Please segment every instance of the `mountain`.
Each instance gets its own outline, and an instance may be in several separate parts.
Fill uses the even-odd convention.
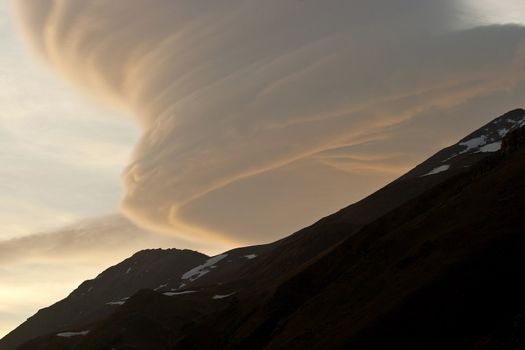
[[[238,348],[242,349],[313,348],[468,348],[485,349],[523,346],[525,305],[523,301],[525,274],[520,269],[525,264],[523,226],[525,185],[524,110],[519,109],[501,116],[453,145],[441,151],[400,178],[368,197],[288,237],[268,245],[240,248],[210,258],[193,251],[159,250],[143,251],[104,272],[94,280],[85,282],[67,298],[38,313],[0,341],[0,349],[12,349],[21,344],[20,349],[111,349]]]
[[[47,308],[41,310],[25,322],[13,332],[2,339],[1,349],[14,349],[19,343],[18,339],[31,338],[36,334],[53,332],[57,329],[67,328],[72,325],[88,323],[95,319],[111,314],[120,303],[127,297],[144,288],[155,288],[167,277],[161,271],[169,271],[180,274],[205,260],[208,256],[193,251],[172,249],[168,250],[144,250],[119,264],[108,269],[92,280],[85,281],[65,299]]]

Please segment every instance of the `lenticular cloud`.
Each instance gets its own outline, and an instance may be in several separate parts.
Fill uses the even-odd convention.
[[[416,131],[403,126],[439,113],[445,123],[456,120],[479,97],[497,95],[520,87],[524,79],[524,29],[514,26],[469,28],[458,16],[458,1],[381,0],[126,0],[18,0],[17,5],[23,29],[33,46],[53,67],[86,90],[133,113],[145,131],[123,176],[125,187],[122,209],[130,218],[143,225],[200,239],[212,236],[239,242],[270,240],[360,196],[367,191],[402,172],[422,155],[409,142],[408,129],[416,133],[425,130],[425,122]],[[437,133],[437,139],[451,136]]]

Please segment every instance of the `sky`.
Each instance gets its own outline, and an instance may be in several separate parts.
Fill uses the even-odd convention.
[[[115,109],[94,103],[54,76],[52,72],[30,55],[12,23],[8,2],[0,1],[0,82],[0,159],[2,166],[0,170],[0,238],[8,238],[43,231],[76,221],[81,218],[116,212],[115,204],[121,195],[120,173],[128,161],[132,147],[139,137],[138,128]]]
[[[74,286],[141,248],[158,247],[192,248],[211,254],[236,246],[276,240],[368,195],[444,147],[510,109],[522,107],[525,94],[525,28],[525,4],[520,0],[366,0],[223,0],[130,0],[123,2],[103,0],[17,0],[0,2],[0,336],[40,308],[66,295]],[[50,276],[45,282],[35,276]]]

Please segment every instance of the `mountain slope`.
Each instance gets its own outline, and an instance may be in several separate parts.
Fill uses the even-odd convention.
[[[428,283],[444,277],[449,266],[440,260],[430,261],[428,267],[437,269],[432,274],[418,269],[414,261],[430,259],[440,236],[438,221],[424,224],[432,213],[456,198],[461,188],[488,176],[482,165],[472,166],[484,159],[489,166],[498,156],[492,156],[505,134],[525,124],[525,110],[515,110],[493,121],[454,145],[438,153],[404,176],[365,199],[338,212],[293,235],[269,245],[236,249],[213,258],[202,256],[186,268],[175,271],[171,266],[159,265],[153,269],[159,273],[158,285],[151,284],[140,288],[158,289],[136,293],[106,319],[106,314],[91,315],[89,322],[75,322],[64,328],[56,328],[56,316],[61,314],[52,306],[42,321],[55,324],[52,330],[30,320],[0,342],[0,349],[8,349],[6,339],[27,340],[35,336],[52,333],[29,343],[27,349],[81,348],[89,349],[117,347],[162,349],[193,344],[202,348],[247,347],[253,348],[314,345],[331,348],[342,346],[349,342],[366,345],[367,334],[374,328],[379,335],[383,321],[406,298],[410,297]],[[393,268],[394,285],[405,278],[417,280],[401,291],[395,290],[390,294],[369,293],[376,289],[385,291]],[[443,223],[456,225],[466,218],[452,211],[441,214]],[[91,330],[86,336],[56,337],[58,331],[80,331]],[[460,235],[470,224],[470,220],[455,233]],[[463,205],[467,205],[469,200],[479,202],[474,192]],[[31,334],[19,332],[29,326],[33,327]],[[110,301],[122,302],[120,294]],[[364,289],[355,280],[370,285]],[[509,219],[513,226],[517,219],[514,215]],[[406,264],[401,273],[394,268]],[[500,193],[493,193],[491,199],[495,201]],[[483,248],[467,250],[473,254]],[[450,253],[465,253],[458,248]],[[517,162],[506,159],[503,163],[508,164]],[[370,298],[371,306],[363,302]],[[491,217],[484,212],[482,218]],[[411,239],[401,239],[405,235]]]
[[[360,230],[363,226],[377,219],[390,211],[448,179],[468,171],[470,167],[498,150],[494,148],[483,148],[488,144],[501,143],[506,134],[525,124],[525,109],[516,109],[505,114],[490,122],[453,145],[440,151],[398,179],[364,199],[322,219],[316,223],[285,238],[272,244],[272,248],[267,253],[245,268],[234,278],[238,279],[243,272],[246,276],[256,276],[262,286],[268,279],[272,280],[277,276],[291,273],[309,260]],[[432,171],[445,164],[449,166],[448,170],[429,175]],[[473,146],[472,138],[484,140],[476,142],[478,147]]]
[[[285,280],[266,287],[269,295],[265,297],[247,287],[212,314],[205,314],[183,328],[169,328],[169,322],[159,323],[169,329],[173,348],[248,348],[252,349],[311,348],[377,348],[434,349],[479,347],[505,324],[525,313],[525,274],[522,270],[525,260],[522,250],[525,245],[523,213],[525,209],[525,148],[508,155],[499,153],[479,163],[468,172],[457,176],[428,191],[365,227],[329,252],[315,259],[298,273]],[[115,344],[114,331],[105,339],[99,330],[121,329],[123,320],[129,321],[129,314],[142,315],[150,302],[172,304],[171,300],[157,299],[154,295],[146,299],[136,300],[130,310],[122,309],[84,338],[77,349],[92,349],[96,345]],[[198,299],[191,295],[177,301],[182,304],[191,302],[204,305],[211,294],[203,290]],[[143,348],[164,349],[167,343],[155,348],[148,342]],[[155,312],[148,317],[159,318]],[[504,338],[508,343],[516,340]],[[239,286],[229,285],[230,290]]]
[[[300,348],[307,345],[311,348],[437,348],[465,348],[481,340],[502,321],[518,316],[524,311],[525,275],[522,269],[525,263],[523,229],[525,204],[522,199],[525,194],[525,153],[523,150],[499,163],[500,159],[491,159],[496,165],[484,161],[470,172],[450,180],[381,218],[344,242],[334,250],[280,286],[264,310],[284,310],[283,305],[292,300],[299,305],[285,315],[279,315],[273,329],[267,323],[273,315],[262,317],[263,322],[248,334],[241,344],[260,344],[263,339],[270,339],[266,348]]]
[[[2,339],[0,349],[13,349],[22,342],[40,335],[52,332],[57,332],[90,322],[113,313],[117,307],[123,303],[125,299],[141,289],[148,288],[153,289],[159,286],[166,278],[166,274],[173,274],[177,276],[206,260],[208,256],[194,251],[173,249],[165,250],[158,249],[142,251],[108,269],[92,280],[85,281],[65,299],[47,308],[41,310],[8,335]]]

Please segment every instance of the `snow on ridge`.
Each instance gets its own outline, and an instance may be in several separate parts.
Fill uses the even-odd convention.
[[[524,126],[525,124],[525,116],[518,120],[509,120],[510,123],[512,123],[514,128],[518,128]]]
[[[126,303],[127,300],[131,298],[129,297],[124,297],[117,301],[111,301],[106,303],[106,305],[116,305],[120,306]]]
[[[75,336],[83,336],[87,335],[90,331],[91,330],[84,330],[86,331],[74,332],[65,332],[57,333],[56,336],[61,337],[69,338]]]
[[[162,284],[155,288],[154,291],[158,291],[158,290],[163,288],[167,286],[168,286],[167,282],[166,284]]]
[[[223,255],[218,255],[209,259],[203,264],[196,267],[188,271],[181,276],[181,279],[188,280],[192,282],[206,274],[212,269],[215,268],[215,264],[223,259],[229,255],[227,254],[221,254]]]
[[[506,136],[509,131],[509,129],[507,128],[502,128],[504,129],[499,129],[498,131],[498,135],[503,138],[505,136]]]
[[[420,177],[423,177],[438,174],[442,172],[444,172],[450,169],[450,165],[446,164],[448,165],[443,165],[436,168],[425,174]]]
[[[487,137],[484,135],[465,141],[459,143],[460,146],[466,146],[467,148],[460,153],[465,153],[473,149],[476,149],[481,147],[482,146],[486,145],[487,141]]]
[[[182,295],[187,294],[196,293],[197,291],[192,290],[190,291],[174,292],[164,292],[163,295],[168,296]]]
[[[246,254],[248,255],[244,255],[243,257],[250,260],[255,258],[258,256],[255,254]]]
[[[525,126],[525,116],[524,116],[517,120],[511,119],[499,119],[492,122],[494,125],[499,124],[499,129],[495,130],[491,130],[485,127],[484,131],[488,132],[492,136],[482,135],[468,140],[460,142],[456,145],[466,147],[466,148],[459,152],[440,162],[444,163],[457,156],[468,152],[479,153],[487,153],[500,151],[501,145],[501,141],[508,133],[521,127]]]
[[[506,136],[509,132],[521,127],[525,126],[525,116],[520,119],[516,120],[510,119],[505,120],[506,125],[507,126],[502,128],[497,131],[499,136],[502,138]]]
[[[212,298],[212,299],[217,300],[227,298],[235,294],[236,294],[236,292],[232,292],[232,293],[224,295],[214,295]]]
[[[496,152],[500,150],[502,142],[500,141],[498,141],[484,146],[479,149],[479,152],[486,153],[492,152]]]

